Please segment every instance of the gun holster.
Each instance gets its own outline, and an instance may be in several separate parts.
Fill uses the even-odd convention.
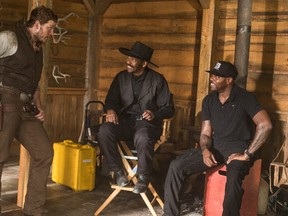
[[[36,115],[40,112],[39,111],[37,107],[34,103],[30,102],[28,102],[24,104],[23,107],[23,111],[29,113],[34,114],[32,115]]]

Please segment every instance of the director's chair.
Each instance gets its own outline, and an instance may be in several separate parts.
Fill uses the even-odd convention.
[[[97,216],[104,210],[121,191],[128,191],[132,192],[135,184],[137,183],[136,171],[137,169],[137,152],[130,149],[125,141],[118,141],[118,148],[123,162],[124,168],[128,174],[128,178],[133,184],[129,186],[121,187],[116,184],[112,184],[110,188],[114,189],[110,195],[104,202],[97,210],[94,215]],[[152,205],[157,201],[161,208],[165,205],[154,188],[150,182],[148,188],[151,193],[153,197],[151,202],[147,195],[147,192],[143,193],[139,193],[153,216],[157,216],[156,212]],[[167,141],[170,136],[170,129],[171,119],[163,119],[163,127],[162,134],[159,139],[154,146],[155,153],[159,147],[165,142]]]

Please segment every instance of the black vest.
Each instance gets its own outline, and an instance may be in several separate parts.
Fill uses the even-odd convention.
[[[6,86],[11,86],[16,88],[28,94],[34,94],[36,90],[41,76],[43,63],[43,56],[42,49],[35,52],[32,46],[30,39],[30,35],[28,31],[24,25],[22,25],[15,31],[17,38],[18,43],[18,47],[16,53],[10,56],[0,59],[0,76],[2,84]]]

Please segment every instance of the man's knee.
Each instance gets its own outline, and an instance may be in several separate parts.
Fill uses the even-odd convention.
[[[180,160],[177,158],[173,160],[170,162],[169,169],[169,171],[175,174],[175,173],[179,173],[182,169],[181,170],[182,165]]]
[[[39,159],[47,162],[47,164],[52,163],[53,158],[54,154],[53,146],[49,144],[45,149],[43,147],[43,152],[42,156],[39,157]]]
[[[29,149],[28,151],[30,155],[31,159],[32,162],[33,160],[33,164],[37,164],[41,167],[44,167],[49,166],[52,164],[54,153],[53,147],[49,142],[49,146],[47,143],[47,146],[39,146],[37,150],[33,150]]]
[[[106,122],[102,124],[99,129],[99,135],[98,133],[99,138],[104,137],[108,136],[106,135],[114,134],[115,130],[115,126],[114,124],[109,122]]]

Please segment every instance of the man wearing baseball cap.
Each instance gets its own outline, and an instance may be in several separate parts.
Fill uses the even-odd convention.
[[[119,153],[116,142],[120,140],[128,140],[132,141],[137,151],[138,165],[137,170],[138,180],[133,190],[137,194],[146,192],[149,183],[152,170],[154,151],[154,145],[159,138],[162,132],[162,127],[163,119],[172,117],[174,113],[174,106],[172,94],[169,89],[168,84],[163,75],[148,67],[149,64],[159,67],[150,60],[154,51],[152,48],[140,42],[136,41],[131,49],[123,48],[119,48],[120,53],[124,54],[127,58],[126,63],[126,69],[118,73],[115,77],[111,85],[105,100],[106,122],[101,125],[98,136],[101,149],[106,159],[109,170],[114,172],[117,184],[122,187],[129,184],[126,174],[123,169],[122,159]]]
[[[203,172],[226,163],[227,173],[227,182],[225,188],[225,195],[223,205],[223,216],[239,216],[243,192],[242,181],[247,174],[255,159],[254,154],[262,145],[266,140],[272,128],[270,119],[266,111],[261,108],[254,95],[239,87],[234,83],[238,73],[236,67],[229,62],[223,61],[218,61],[212,69],[206,72],[210,73],[210,89],[213,91],[205,97],[202,103],[202,124],[200,138],[200,148],[196,149],[191,149],[171,162],[166,178],[164,198],[165,196],[164,213],[165,216],[176,216],[180,215],[180,205],[179,198],[181,189],[187,176]]]

